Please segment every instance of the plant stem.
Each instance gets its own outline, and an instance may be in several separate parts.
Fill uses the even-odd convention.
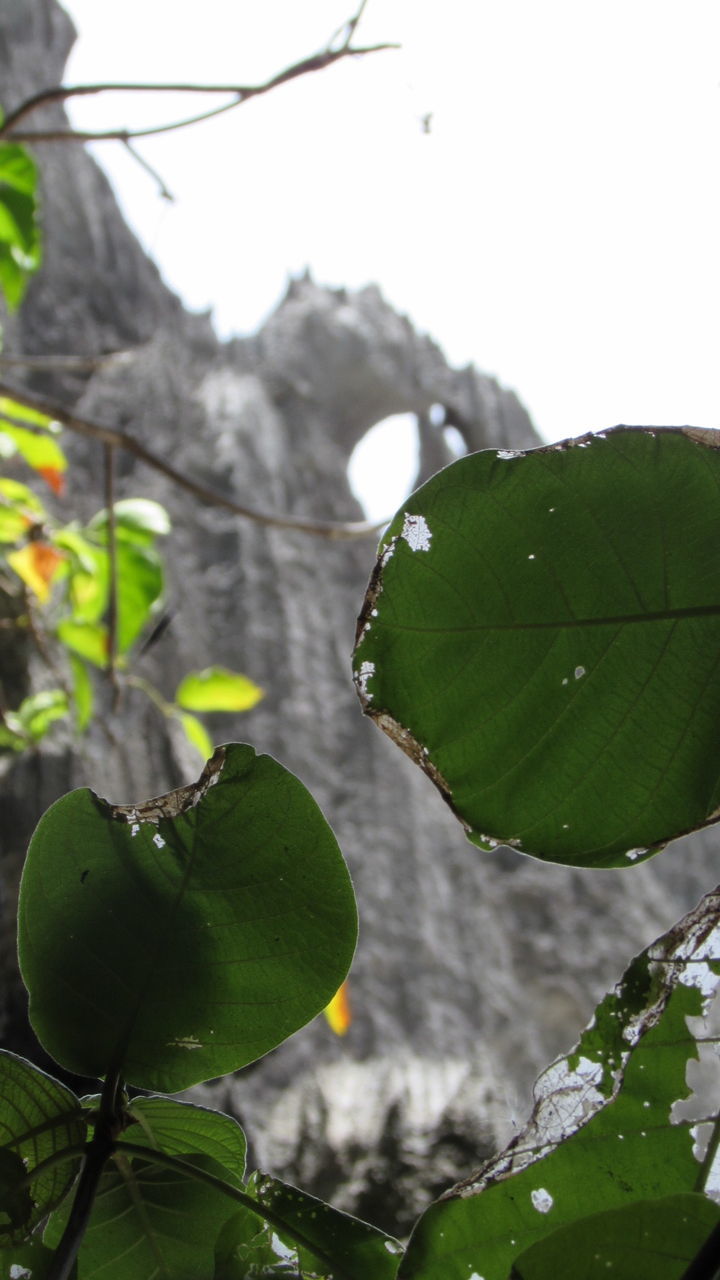
[[[69,1280],[89,1221],[99,1183],[107,1162],[115,1149],[115,1136],[119,1129],[120,1119],[118,1103],[122,1090],[122,1083],[118,1072],[112,1072],[105,1079],[102,1092],[99,1117],[91,1140],[85,1149],[86,1155],[77,1185],[72,1206],[65,1229],[55,1252],[46,1280]]]
[[[329,1268],[336,1280],[352,1280],[348,1273],[338,1268],[337,1259],[326,1254],[324,1250],[278,1214],[245,1192],[188,1161],[169,1155],[156,1149],[119,1140],[114,1146],[117,1151],[163,1165],[168,1168],[203,1182],[236,1201],[286,1236],[291,1238],[295,1244],[310,1252],[321,1262]],[[65,1276],[61,1277],[50,1276],[48,1280],[66,1280]]]

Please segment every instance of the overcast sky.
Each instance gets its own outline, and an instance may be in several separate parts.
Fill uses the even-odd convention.
[[[393,304],[438,341],[453,364],[474,363],[517,391],[548,440],[624,422],[720,426],[717,384],[720,282],[720,5],[714,0],[496,0],[369,0],[357,38],[400,41],[403,49],[349,62],[292,84],[207,124],[137,144],[176,198],[171,205],[119,143],[96,146],[128,217],[170,284],[192,308],[212,308],[221,335],[253,331],[283,293],[288,276],[309,266],[319,282],[356,287],[374,280]],[[352,0],[158,0],[62,0],[81,32],[66,80],[256,82],[322,46],[354,9]],[[138,126],[183,116],[198,103],[108,97],[76,101],[72,118],[83,127]]]

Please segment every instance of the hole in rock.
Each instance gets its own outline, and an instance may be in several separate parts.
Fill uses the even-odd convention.
[[[393,415],[373,425],[358,443],[353,451],[348,466],[348,477],[351,490],[362,505],[368,519],[375,521],[390,519],[409,493],[418,469],[418,441],[416,416],[411,413]]]

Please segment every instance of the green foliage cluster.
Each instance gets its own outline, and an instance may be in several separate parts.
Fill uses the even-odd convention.
[[[335,837],[305,787],[278,763],[238,743],[215,750],[196,784],[136,805],[118,807],[83,789],[60,799],[41,820],[27,854],[19,905],[19,957],[37,1038],[63,1068],[101,1081],[99,1094],[82,1098],[12,1052],[0,1057],[0,1275],[35,1279],[240,1280],[255,1276],[334,1280],[676,1280],[716,1276],[720,1259],[719,1101],[699,1118],[680,1119],[675,1108],[690,1094],[685,1072],[704,1039],[701,1021],[720,978],[720,893],[712,892],[668,933],[634,959],[571,1053],[549,1066],[537,1083],[532,1117],[504,1151],[422,1213],[406,1245],[261,1172],[245,1173],[245,1136],[232,1118],[163,1095],[251,1064],[325,1008],[350,968],[357,926],[353,889]],[[504,842],[543,859],[589,868],[632,866],[678,835],[716,820],[719,801],[720,435],[686,430],[620,429],[523,454],[489,451],[460,460],[415,493],[386,530],[360,619],[353,671],[363,708],[430,777],[480,850]],[[168,529],[161,507],[133,500],[81,527],[54,527],[35,494],[20,482],[3,480],[0,524],[9,566],[30,586],[16,558],[42,539],[58,557],[55,632],[78,663],[104,665],[112,541],[118,570],[118,659],[124,659],[150,619],[163,587],[155,540]],[[17,182],[0,185],[5,292],[17,303],[31,258],[27,173],[15,155]],[[245,696],[234,674],[215,669],[186,678],[175,697],[183,715]],[[35,742],[62,708],[62,690],[32,697],[5,723],[5,746]],[[76,668],[75,703],[88,715],[81,666]],[[8,426],[27,430],[22,409],[12,405]],[[53,444],[47,422],[32,437]],[[2,428],[21,453],[25,438]]]

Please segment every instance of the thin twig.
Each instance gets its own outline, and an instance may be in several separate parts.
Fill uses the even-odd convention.
[[[160,196],[169,202],[173,203],[175,199],[174,195],[170,191],[159,173],[133,146],[129,140],[125,140],[124,144],[128,152],[131,156],[140,166],[156,183],[159,189]]]
[[[387,43],[354,47],[345,42],[339,49],[329,48],[297,62],[260,85],[216,85],[137,83],[105,83],[69,86],[60,85],[38,92],[9,113],[0,129],[0,136],[24,143],[52,141],[73,141],[77,142],[117,140],[127,143],[130,139],[151,136],[187,127],[242,105],[251,99],[263,95],[292,80],[323,69],[349,56],[358,56],[398,48],[396,44]],[[62,129],[27,131],[16,128],[20,121],[42,106],[80,96],[87,96],[106,92],[180,92],[210,94],[223,93],[233,94],[233,100],[208,111],[162,125],[135,130],[85,131]],[[359,13],[350,25],[357,22]]]
[[[330,539],[351,540],[376,535],[388,522],[342,522],[308,519],[297,516],[273,514],[242,505],[191,479],[148,449],[136,438],[125,432],[78,416],[59,405],[24,389],[0,381],[0,395],[16,400],[61,423],[71,431],[128,452],[154,470],[164,475],[179,487],[191,493],[202,502],[227,510],[233,514],[268,527],[283,528]]]

